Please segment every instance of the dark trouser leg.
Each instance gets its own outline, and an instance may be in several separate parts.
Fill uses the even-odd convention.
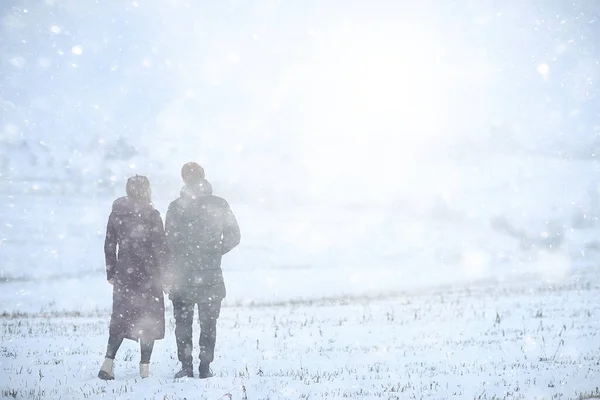
[[[124,339],[122,336],[113,335],[109,335],[108,343],[105,358],[114,359],[118,350],[120,347]]]
[[[192,349],[193,351],[192,334],[192,328],[195,304],[177,300],[173,302],[174,315],[176,326],[175,331],[178,353],[178,358],[184,366],[188,365],[191,366],[193,362]]]
[[[201,330],[199,342],[200,350],[199,359],[200,357],[201,364],[207,364],[211,363],[214,359],[214,350],[216,342],[216,320],[212,319],[207,320],[201,320],[200,323]]]
[[[199,341],[200,352],[199,356],[201,364],[207,366],[214,360],[214,352],[216,341],[216,337],[217,329],[216,331],[217,320],[220,314],[221,300],[209,303],[199,303],[199,309],[200,329],[201,329]]]
[[[154,340],[144,341],[145,340],[140,340],[141,359],[140,362],[142,364],[149,364],[153,349],[154,345]]]

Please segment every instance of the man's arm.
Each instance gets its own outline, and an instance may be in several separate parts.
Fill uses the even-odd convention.
[[[154,251],[155,263],[158,275],[157,276],[161,282],[163,281],[169,266],[168,251],[166,244],[166,238],[162,220],[158,211],[154,215],[151,233],[152,247]]]
[[[232,250],[239,244],[241,239],[241,235],[239,227],[237,220],[230,207],[226,200],[224,205],[225,209],[223,217],[223,227],[222,250],[222,255],[226,254]]]

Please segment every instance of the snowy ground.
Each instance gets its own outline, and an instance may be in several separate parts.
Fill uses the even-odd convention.
[[[220,321],[214,379],[172,381],[177,367],[171,311],[166,340],[158,342],[152,362],[152,378],[142,381],[137,376],[137,347],[127,342],[118,357],[117,381],[106,383],[95,378],[106,346],[111,294],[105,279],[102,246],[106,220],[113,197],[8,191],[0,204],[0,397],[40,398],[271,399],[468,398],[486,399],[583,398],[600,394],[600,319],[600,242],[593,182],[577,181],[590,166],[576,163],[533,169],[551,175],[504,184],[501,179],[471,179],[445,197],[429,186],[392,201],[349,197],[345,204],[298,202],[231,202],[242,227],[243,243],[223,261],[228,293]],[[177,194],[178,187],[155,199],[163,215],[169,200]],[[456,170],[457,175],[468,181],[468,170]],[[561,170],[567,176],[552,179]]]
[[[108,309],[84,312],[54,311],[22,312],[16,302],[3,302],[0,360],[2,371],[0,390],[3,397],[34,398],[229,399],[346,399],[465,398],[492,399],[578,398],[581,393],[595,393],[600,381],[600,348],[598,341],[600,306],[599,270],[587,268],[555,283],[525,279],[489,282],[400,292],[379,298],[356,297],[224,307],[219,324],[218,356],[213,365],[216,377],[205,381],[196,379],[173,381],[172,376],[177,367],[171,310],[167,338],[157,343],[152,362],[152,377],[141,381],[137,374],[138,351],[134,342],[126,343],[117,357],[116,381],[105,383],[96,378],[107,338]],[[3,292],[15,290],[13,284],[4,284]]]

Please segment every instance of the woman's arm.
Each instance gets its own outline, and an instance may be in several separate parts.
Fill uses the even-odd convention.
[[[113,221],[113,215],[112,212],[108,219],[105,241],[104,248],[107,280],[112,281],[116,270],[117,260],[117,236]]]

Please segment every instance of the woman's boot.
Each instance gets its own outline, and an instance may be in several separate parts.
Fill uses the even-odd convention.
[[[143,378],[148,378],[149,376],[149,364],[140,363],[139,365],[140,371],[140,376]]]
[[[114,380],[115,376],[114,375],[114,360],[109,358],[105,358],[103,363],[98,374],[98,378],[102,379],[103,380]]]

